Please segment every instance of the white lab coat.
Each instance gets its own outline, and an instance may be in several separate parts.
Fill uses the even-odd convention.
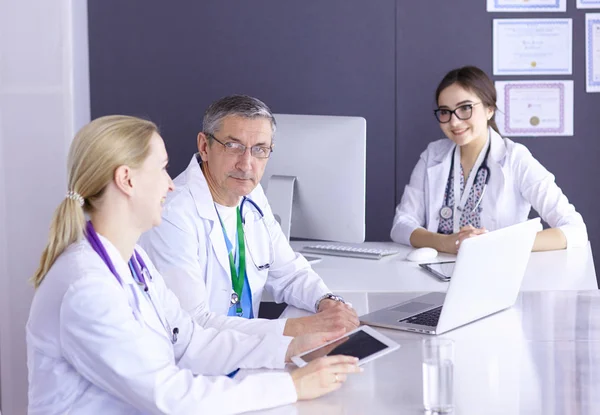
[[[487,163],[491,175],[486,192],[481,203],[481,226],[490,231],[526,221],[532,206],[550,226],[561,229],[567,239],[567,248],[583,246],[588,240],[586,227],[581,216],[556,184],[554,176],[535,159],[526,147],[501,136],[490,128],[491,148]],[[444,202],[444,194],[449,174],[452,155],[455,144],[447,138],[430,143],[427,148],[421,155],[397,208],[391,233],[391,240],[410,246],[410,236],[415,229],[422,227],[431,232],[437,232],[440,218],[439,212]]]
[[[290,338],[277,335],[254,336],[230,330],[205,329],[196,324],[180,307],[178,300],[166,287],[162,278],[141,248],[137,247],[151,274],[150,291],[159,310],[171,325],[179,329],[179,339],[174,345],[153,308],[133,279],[127,264],[109,241],[100,237],[123,282],[122,287],[86,239],[71,245],[57,260],[35,293],[26,330],[29,377],[29,415],[82,414],[228,414],[271,407],[294,402],[297,397],[291,377],[286,371],[247,376],[240,381],[221,376],[238,368],[282,368]]]
[[[222,229],[208,185],[195,155],[186,170],[174,180],[176,188],[168,197],[164,207],[162,224],[143,234],[140,242],[164,277],[167,285],[178,297],[184,309],[188,311],[200,325],[215,327],[234,327],[238,330],[251,333],[283,332],[286,320],[247,319],[227,316],[233,291],[227,249]],[[259,248],[264,252],[269,252],[269,241],[265,232],[253,231],[252,227],[255,222],[246,218],[245,228],[247,251],[246,270],[252,295],[253,313],[257,318],[263,290],[268,290],[276,302],[284,302],[298,308],[314,312],[317,300],[330,291],[303,256],[295,253],[274,217],[263,190],[260,184],[248,195],[262,210],[273,243],[274,261],[269,269],[259,270],[252,260],[251,253]],[[259,214],[247,201],[243,207],[259,218]]]

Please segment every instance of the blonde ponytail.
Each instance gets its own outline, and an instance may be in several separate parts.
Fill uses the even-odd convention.
[[[50,231],[47,245],[42,254],[39,266],[32,279],[35,289],[39,286],[45,276],[58,257],[71,244],[78,241],[83,237],[85,225],[85,216],[82,207],[79,202],[73,199],[66,197],[55,210],[50,227]]]
[[[113,115],[99,118],[86,125],[79,131],[71,144],[68,160],[69,191],[54,213],[51,224],[47,245],[42,254],[39,266],[32,279],[35,288],[39,287],[48,272],[59,256],[72,244],[83,238],[86,224],[85,213],[90,213],[94,211],[107,186],[113,179],[115,170],[120,166],[127,165],[133,168],[139,167],[148,156],[151,136],[159,130],[151,121],[129,116]]]

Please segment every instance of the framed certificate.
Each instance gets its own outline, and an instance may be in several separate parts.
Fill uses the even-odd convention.
[[[600,13],[595,14],[586,14],[586,92],[600,92]]]
[[[487,0],[487,11],[492,12],[566,12],[566,0]]]
[[[600,9],[600,0],[577,0],[577,8],[580,9]]]
[[[496,121],[502,135],[511,137],[524,136],[573,136],[573,81],[519,81],[503,82],[497,81],[496,86],[498,96],[497,105]]]
[[[494,19],[493,24],[493,75],[533,75],[572,74],[572,19]]]

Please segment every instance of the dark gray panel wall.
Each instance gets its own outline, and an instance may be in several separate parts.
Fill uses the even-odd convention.
[[[89,26],[92,117],[117,113],[148,116],[160,124],[171,159],[171,173],[176,174],[185,168],[195,148],[195,137],[201,126],[202,114],[210,102],[222,96],[234,93],[243,93],[261,97],[275,112],[286,113],[365,116],[367,122],[367,239],[388,239],[395,201],[395,0],[373,2],[356,0],[303,1],[255,0],[250,2],[214,1],[187,1],[167,4],[157,0],[145,1],[89,0]]]
[[[597,158],[600,153],[600,94],[585,94],[585,11],[575,9],[575,0],[568,0],[568,13],[486,13],[485,1],[473,2],[442,2],[430,0],[412,2],[399,2],[397,13],[397,139],[396,162],[397,180],[396,195],[398,203],[412,170],[427,143],[443,137],[431,110],[435,108],[434,95],[438,83],[449,70],[472,63],[492,75],[492,18],[548,18],[569,17],[573,19],[573,76],[492,77],[496,80],[529,79],[561,79],[574,80],[574,137],[523,138],[514,140],[527,146],[538,160],[556,176],[556,181],[584,218],[587,225],[592,247],[600,247],[600,215],[596,212],[600,202],[597,179],[600,175],[600,165]],[[597,270],[600,262],[596,254]]]
[[[600,203],[595,181],[600,169],[596,161],[600,148],[597,131],[600,127],[600,94],[586,94],[584,79],[584,11],[574,9],[574,0],[568,0],[568,13],[523,14],[519,13],[486,13],[485,1],[461,2],[378,0],[339,0],[294,2],[270,0],[204,2],[188,1],[167,4],[156,0],[141,1],[89,0],[90,57],[92,112],[93,117],[111,113],[147,115],[160,124],[172,161],[171,173],[176,174],[184,168],[195,148],[195,135],[201,127],[201,115],[210,102],[226,94],[245,93],[260,97],[277,112],[365,116],[368,124],[367,173],[367,239],[388,240],[393,211],[420,153],[430,141],[442,136],[432,115],[434,90],[441,77],[450,69],[467,64],[477,65],[492,74],[492,19],[503,17],[572,17],[574,30],[574,74],[566,77],[538,77],[542,79],[573,79],[575,83],[575,137],[520,139],[546,167],[556,175],[558,183],[586,220],[593,246],[600,246],[600,218],[593,209]]]

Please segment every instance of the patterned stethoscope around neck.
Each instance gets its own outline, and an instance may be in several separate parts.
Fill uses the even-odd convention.
[[[452,181],[452,177],[454,170],[454,162],[456,147],[455,147],[452,155],[449,176],[446,185],[444,203],[440,211],[440,217],[447,220],[452,218],[454,214],[453,208],[449,206],[450,185]],[[479,206],[483,198],[488,185],[491,174],[487,162],[490,153],[491,145],[490,143],[483,160],[476,173],[475,178],[482,169],[486,171],[486,175],[483,189],[474,207],[469,213],[473,213]]]

